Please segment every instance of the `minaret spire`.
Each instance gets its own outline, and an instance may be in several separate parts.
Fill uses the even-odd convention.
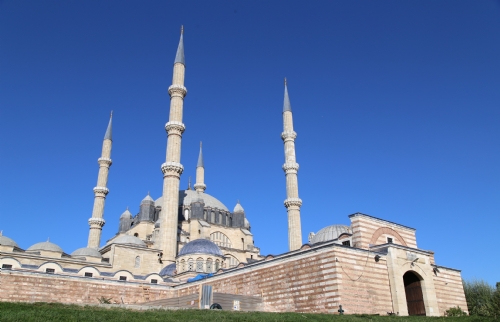
[[[112,111],[110,117],[110,118],[103,142],[101,157],[98,159],[99,169],[97,185],[94,189],[94,203],[92,216],[89,220],[90,229],[87,247],[97,249],[99,249],[102,229],[106,221],[103,219],[104,213],[105,198],[109,191],[107,185],[109,170],[113,160],[110,160],[112,144]]]
[[[284,130],[281,136],[284,142],[285,154],[285,162],[283,166],[286,177],[286,186],[287,198],[284,203],[288,213],[288,224],[289,250],[291,251],[299,249],[302,245],[300,214],[300,209],[302,202],[298,194],[298,184],[297,173],[300,165],[296,163],[295,148],[295,144],[294,142],[297,135],[293,128],[293,120],[291,106],[288,94],[286,77],[284,83],[285,88],[284,93],[283,118]]]
[[[204,183],[204,164],[202,150],[202,142],[200,142],[200,150],[197,164],[196,173],[196,182],[194,186],[195,190],[198,192],[204,192],[206,188],[206,186]]]
[[[167,141],[166,162],[162,164],[161,168],[163,175],[163,202],[159,220],[160,224],[160,234],[157,243],[155,247],[162,249],[163,253],[162,261],[174,262],[177,254],[178,207],[179,197],[179,193],[180,177],[183,171],[183,167],[180,162],[181,152],[181,139],[186,126],[182,123],[183,115],[183,105],[184,99],[188,90],[184,87],[185,67],[183,39],[183,29],[181,26],[181,34],[173,69],[173,79],[168,91],[171,98],[169,120],[165,126],[167,133]]]

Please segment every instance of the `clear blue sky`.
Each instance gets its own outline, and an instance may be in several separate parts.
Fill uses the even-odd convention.
[[[464,278],[482,278],[491,283],[499,281],[500,118],[500,1],[487,1],[151,1],[2,1],[0,8],[0,229],[24,248],[48,238],[69,253],[86,245],[98,167],[97,162],[110,110],[114,110],[113,151],[105,213],[104,242],[117,232],[119,215],[129,206],[134,215],[148,190],[155,199],[161,195],[162,181],[160,166],[164,161],[169,103],[168,92],[181,23],[185,26],[186,73],[185,125],[181,159],[185,169],[180,186],[186,188],[189,175],[194,177],[200,139],[204,147],[207,191],[232,209],[239,198],[252,225],[255,241],[263,254],[287,252],[287,217],[283,202],[285,195],[284,159],[282,133],[283,77],[287,77],[297,136],[303,242],[309,233],[331,224],[349,224],[348,214],[361,212],[416,228],[419,248],[435,251],[437,264],[462,269]]]

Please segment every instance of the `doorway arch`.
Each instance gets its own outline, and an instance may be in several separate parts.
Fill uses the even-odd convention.
[[[426,315],[421,282],[421,277],[413,271],[407,271],[403,276],[404,285],[405,289],[406,299],[408,309],[408,313],[410,316],[415,315]]]

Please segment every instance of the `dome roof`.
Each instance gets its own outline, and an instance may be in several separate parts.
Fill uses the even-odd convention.
[[[45,242],[41,242],[33,245],[28,248],[27,251],[41,251],[39,250],[46,251],[63,252],[62,248],[55,244],[50,242],[51,241],[47,241]]]
[[[0,232],[0,245],[9,246],[19,247],[17,243],[13,240],[5,236],[3,236]]]
[[[244,209],[243,208],[239,202],[239,200],[234,208],[233,213],[244,213]]]
[[[130,212],[128,208],[127,208],[125,212],[124,211],[120,217],[120,219],[130,219],[132,218],[132,214]]]
[[[85,248],[80,248],[71,253],[71,256],[77,257],[80,256],[84,256],[82,257],[88,256],[102,258],[102,257],[101,253],[97,250],[93,248],[83,247]]]
[[[342,234],[345,233],[351,233],[351,230],[349,226],[341,225],[332,225],[326,227],[322,229],[315,235],[313,237],[310,243],[311,244],[319,243],[320,242],[324,242],[336,239]]]
[[[154,202],[154,201],[149,194],[148,192],[148,195],[140,202],[142,203],[146,201],[149,201]]]
[[[209,240],[205,239],[196,239],[186,244],[180,251],[178,255],[179,256],[187,255],[192,254],[206,254],[218,256],[223,257],[223,255],[220,249],[216,244]]]
[[[174,276],[174,272],[176,271],[176,263],[173,263],[166,266],[160,271],[159,275],[163,277],[164,276]]]
[[[137,237],[129,235],[124,235],[115,239],[112,243],[119,244],[125,244],[134,245],[142,247],[146,247],[146,245],[142,240]]]
[[[179,190],[179,205],[184,205],[189,206],[193,202],[198,201],[198,199],[202,199],[204,201],[205,207],[217,208],[222,210],[229,211],[227,207],[221,202],[217,199],[210,195],[202,192],[197,192],[193,190]],[[161,197],[155,201],[155,206],[162,206],[163,198]]]

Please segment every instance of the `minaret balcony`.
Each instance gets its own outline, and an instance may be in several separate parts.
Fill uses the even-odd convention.
[[[287,142],[285,141],[295,140],[297,136],[297,133],[294,131],[284,131],[286,132],[282,132],[281,136],[283,140],[283,141]]]
[[[171,98],[176,97],[184,98],[187,94],[187,89],[183,85],[173,84],[168,88],[168,92],[171,97]]]
[[[183,170],[184,169],[182,164],[177,162],[166,162],[161,165],[161,169],[164,175],[164,176],[173,175],[178,177],[182,174]]]
[[[287,209],[288,208],[293,206],[297,207],[301,207],[302,203],[302,200],[299,198],[289,198],[284,201],[284,204]]]

